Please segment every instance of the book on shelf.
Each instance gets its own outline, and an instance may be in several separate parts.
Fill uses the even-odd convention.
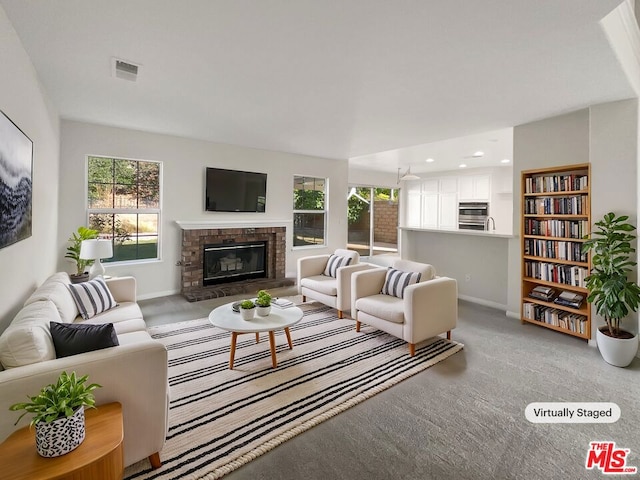
[[[587,316],[571,313],[554,308],[525,302],[523,305],[523,314],[526,319],[543,323],[564,329],[584,335],[589,333],[586,327],[587,323]]]
[[[551,301],[555,295],[555,291],[553,288],[545,286],[537,286],[531,290],[528,295],[529,297],[534,298],[545,301]]]
[[[583,295],[573,292],[566,291],[562,291],[554,301],[554,303],[572,308],[579,309],[584,299]]]
[[[532,176],[525,179],[525,193],[563,192],[580,191],[585,190],[588,185],[588,179],[587,175],[579,174],[560,174],[558,175]]]

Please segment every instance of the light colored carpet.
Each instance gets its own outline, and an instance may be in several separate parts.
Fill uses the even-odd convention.
[[[215,479],[239,467],[292,437],[454,354],[464,348],[461,344],[437,337],[418,346],[415,357],[409,357],[407,343],[373,328],[356,334],[353,320],[337,318],[336,311],[317,303],[301,305],[305,315],[302,321],[290,329],[294,345],[290,351],[283,332],[276,332],[278,367],[272,370],[267,335],[263,333],[260,344],[256,344],[254,335],[241,335],[237,346],[234,370],[228,370],[230,334],[213,327],[204,319],[150,328],[150,334],[166,344],[169,351],[169,373],[171,389],[170,429],[166,445],[161,454],[163,465],[159,470],[150,471],[146,461],[129,467],[126,472],[127,479]]]

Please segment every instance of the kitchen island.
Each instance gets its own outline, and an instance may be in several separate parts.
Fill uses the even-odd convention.
[[[458,281],[458,296],[462,299],[501,309],[507,311],[508,297],[509,259],[512,254],[518,255],[519,245],[514,234],[505,232],[451,229],[435,229],[411,227],[400,227],[402,257],[409,260],[432,264],[435,268],[438,275],[454,278]]]

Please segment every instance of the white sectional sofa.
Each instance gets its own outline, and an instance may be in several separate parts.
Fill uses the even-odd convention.
[[[54,382],[62,371],[74,371],[79,375],[88,375],[90,382],[103,385],[95,391],[96,405],[114,402],[122,403],[124,423],[124,461],[125,467],[148,457],[154,467],[159,465],[159,453],[166,439],[169,396],[167,369],[167,353],[163,344],[155,340],[147,333],[141,310],[136,302],[136,280],[132,277],[109,278],[106,283],[118,306],[84,321],[80,315],[67,285],[71,282],[67,273],[62,272],[53,275],[29,297],[10,325],[0,336],[0,362],[4,369],[0,373],[0,442],[18,428],[28,423],[30,416],[25,416],[18,425],[13,425],[19,415],[8,411],[9,405],[26,400],[26,395],[36,395],[43,386]],[[98,324],[113,323],[120,345],[61,358],[57,358],[49,327],[49,321],[64,323],[87,323]]]

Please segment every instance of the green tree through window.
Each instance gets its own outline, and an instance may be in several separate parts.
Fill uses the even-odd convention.
[[[157,162],[90,156],[88,160],[88,210],[89,226],[99,231],[100,237],[111,239],[114,244],[114,255],[108,262],[158,258],[158,250],[160,207],[160,188],[161,164]]]
[[[326,179],[322,178],[299,176],[294,176],[293,203],[294,212],[293,233],[293,246],[325,245],[326,218]]]

